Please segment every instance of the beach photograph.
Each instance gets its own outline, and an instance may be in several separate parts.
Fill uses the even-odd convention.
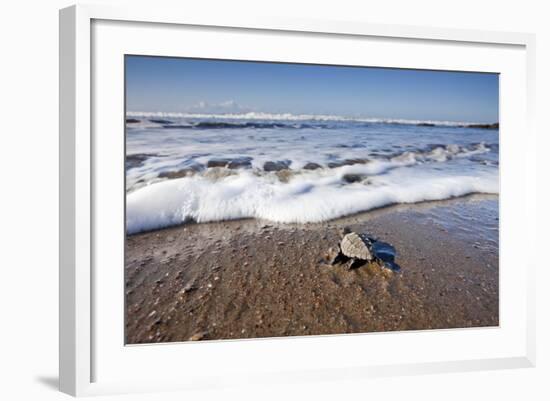
[[[125,55],[125,344],[135,344],[390,332],[417,330],[464,329],[499,326],[499,75],[491,73],[231,60]]]

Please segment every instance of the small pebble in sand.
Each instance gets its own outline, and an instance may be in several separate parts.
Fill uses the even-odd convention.
[[[181,290],[180,290],[179,294],[182,295],[186,294],[195,289],[194,287],[187,288],[187,287],[185,288]]]
[[[199,341],[203,339],[204,339],[207,334],[207,332],[200,332],[191,336],[188,340],[191,341]]]
[[[208,283],[207,286],[209,288],[213,288],[213,285],[210,283]]]
[[[156,310],[153,310],[148,316],[148,317],[152,317],[156,314]]]

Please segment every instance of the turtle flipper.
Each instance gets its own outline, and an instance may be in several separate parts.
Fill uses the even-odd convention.
[[[349,264],[348,269],[350,270],[358,268],[362,266],[367,263],[367,261],[362,259],[354,258],[352,258],[350,263]]]
[[[334,258],[330,262],[331,265],[340,264],[342,264],[348,261],[350,259],[342,253],[340,249],[339,251]]]

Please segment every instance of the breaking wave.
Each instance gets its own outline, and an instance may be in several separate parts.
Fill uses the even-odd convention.
[[[412,203],[431,200],[440,200],[475,193],[499,193],[497,170],[476,174],[438,176],[423,172],[411,173],[411,169],[393,170],[385,175],[367,176],[362,181],[345,184],[344,176],[348,174],[361,174],[360,166],[347,166],[336,170],[298,174],[289,182],[282,182],[273,176],[259,176],[248,170],[213,181],[203,176],[195,176],[163,181],[142,188],[127,195],[127,233],[131,234],[180,224],[191,221],[200,223],[245,218],[257,218],[286,223],[320,222],[396,203]]]
[[[127,233],[132,234],[193,221],[198,223],[244,218],[257,218],[286,223],[320,222],[393,204],[440,200],[476,193],[498,194],[499,155],[498,129],[472,129],[456,122],[434,122],[403,120],[357,119],[338,116],[250,113],[234,115],[159,113],[128,113],[126,137],[126,215]]]
[[[229,114],[186,113],[170,112],[152,112],[130,111],[125,114],[130,118],[163,119],[171,118],[176,119],[211,120],[252,120],[275,121],[310,121],[333,122],[352,122],[375,123],[400,124],[407,125],[420,125],[453,126],[462,127],[478,123],[470,122],[427,120],[380,118],[375,118],[353,117],[334,115],[304,114],[278,113],[253,112]]]

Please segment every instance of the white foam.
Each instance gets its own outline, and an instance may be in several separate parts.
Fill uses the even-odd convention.
[[[389,166],[378,166],[378,171],[368,170],[376,168],[369,165],[354,165],[328,170],[306,172],[296,175],[287,183],[280,182],[274,174],[257,175],[250,171],[241,171],[237,174],[214,181],[200,175],[154,183],[127,194],[127,230],[129,234],[176,225],[192,220],[199,223],[244,218],[260,218],[276,222],[293,223],[319,222],[396,203],[412,203],[431,200],[439,200],[474,193],[498,193],[498,169],[492,169],[460,174],[447,172],[443,173],[428,169],[424,170],[405,168],[397,168],[383,175],[376,175],[369,178],[368,184],[358,183],[343,185],[342,176],[349,173],[378,173]]]
[[[399,124],[409,125],[428,124],[432,124],[442,126],[463,126],[477,123],[471,122],[450,121],[428,120],[422,120],[391,118],[350,117],[348,116],[330,115],[308,114],[275,113],[255,112],[217,114],[197,113],[161,112],[127,111],[127,117],[158,118],[194,119],[217,120],[258,120],[281,121],[312,121],[353,122],[376,123]]]

